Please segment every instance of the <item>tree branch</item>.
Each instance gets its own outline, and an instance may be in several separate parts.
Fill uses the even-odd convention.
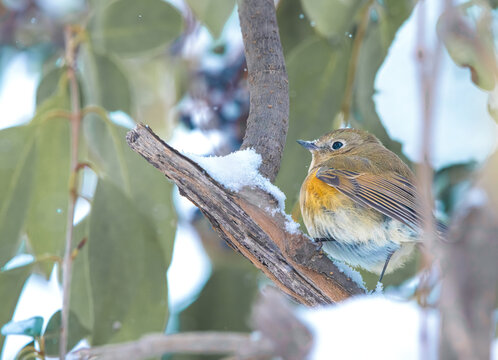
[[[252,148],[261,155],[263,160],[260,170],[261,174],[273,182],[278,172],[288,129],[289,106],[288,81],[273,0],[238,0],[239,16],[248,70],[248,77],[250,97],[250,109],[245,136],[241,149]]]
[[[234,359],[263,359],[280,358],[290,360],[301,360],[305,359],[311,348],[313,342],[311,332],[296,317],[284,298],[269,286],[263,289],[262,295],[253,308],[251,323],[254,332],[250,334],[246,333],[216,332],[195,332],[169,335],[161,334],[149,334],[136,341],[119,344],[108,345],[76,351],[70,358],[83,359],[127,359],[136,360],[159,356],[163,354],[179,353],[202,354],[226,354],[235,355]]]
[[[181,194],[194,203],[210,221],[214,229],[229,245],[247,258],[270,278],[281,289],[303,304],[312,305],[326,304],[343,300],[352,295],[365,292],[349,279],[326,257],[317,252],[314,244],[301,233],[291,234],[285,230],[286,219],[280,212],[271,210],[276,208],[276,201],[264,192],[253,189],[246,189],[238,193],[231,192],[215,181],[197,164],[162,141],[147,126],[139,125],[127,134],[127,139],[129,146],[157,168],[177,185]]]

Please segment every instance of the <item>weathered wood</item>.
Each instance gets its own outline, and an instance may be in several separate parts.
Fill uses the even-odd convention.
[[[288,81],[273,0],[239,0],[239,15],[248,71],[248,77],[250,97],[250,109],[245,136],[241,149],[252,148],[261,155],[263,160],[260,172],[273,182],[278,172],[288,129],[289,106]]]
[[[246,189],[239,193],[230,192],[208,175],[204,169],[162,141],[147,127],[140,125],[128,133],[127,140],[131,148],[142,156],[175,183],[179,188],[180,193],[194,203],[210,221],[215,231],[232,247],[238,251],[262,271],[281,289],[301,303],[311,306],[336,302],[364,292],[345,275],[326,257],[316,251],[315,246],[302,233],[290,234],[285,229],[285,217],[277,211],[271,216],[271,210],[276,208],[276,203],[269,195],[254,189]]]

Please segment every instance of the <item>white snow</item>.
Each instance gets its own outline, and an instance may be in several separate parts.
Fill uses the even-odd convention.
[[[279,208],[283,210],[285,205],[285,196],[280,189],[274,185],[266,178],[261,175],[258,170],[262,162],[261,156],[253,149],[246,149],[231,153],[225,156],[209,156],[205,157],[197,155],[185,153],[185,155],[205,169],[212,178],[231,191],[237,192],[244,187],[257,187],[271,194],[278,202]]]
[[[438,318],[436,310],[421,310],[415,302],[398,302],[379,295],[357,297],[334,306],[329,306],[316,309],[302,308],[298,313],[299,318],[309,327],[313,334],[315,342],[308,359],[315,360],[344,359],[370,359],[395,360],[402,359],[407,360],[436,359]],[[428,338],[426,344],[427,354],[421,346],[422,325],[426,319]]]
[[[343,273],[353,281],[361,288],[365,290],[367,290],[363,279],[360,273],[352,268],[346,264],[336,260],[333,260],[334,265],[339,269],[339,271]]]

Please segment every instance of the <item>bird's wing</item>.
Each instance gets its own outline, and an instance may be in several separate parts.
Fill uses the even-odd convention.
[[[332,186],[353,200],[365,206],[371,207],[384,214],[392,218],[402,222],[416,230],[422,223],[417,211],[416,190],[411,180],[401,175],[394,172],[390,172],[381,175],[359,172],[328,167],[322,167],[317,171],[316,176],[318,179]]]

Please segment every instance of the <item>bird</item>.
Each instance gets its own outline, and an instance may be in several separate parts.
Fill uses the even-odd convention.
[[[309,234],[315,241],[323,245],[323,250],[335,259],[380,275],[378,282],[382,282],[383,276],[403,266],[413,253],[421,238],[421,220],[414,174],[408,166],[394,153],[386,148],[374,135],[360,129],[342,128],[328,133],[313,141],[298,140],[298,143],[311,152],[312,157],[307,176],[301,186],[299,200],[303,221]]]

